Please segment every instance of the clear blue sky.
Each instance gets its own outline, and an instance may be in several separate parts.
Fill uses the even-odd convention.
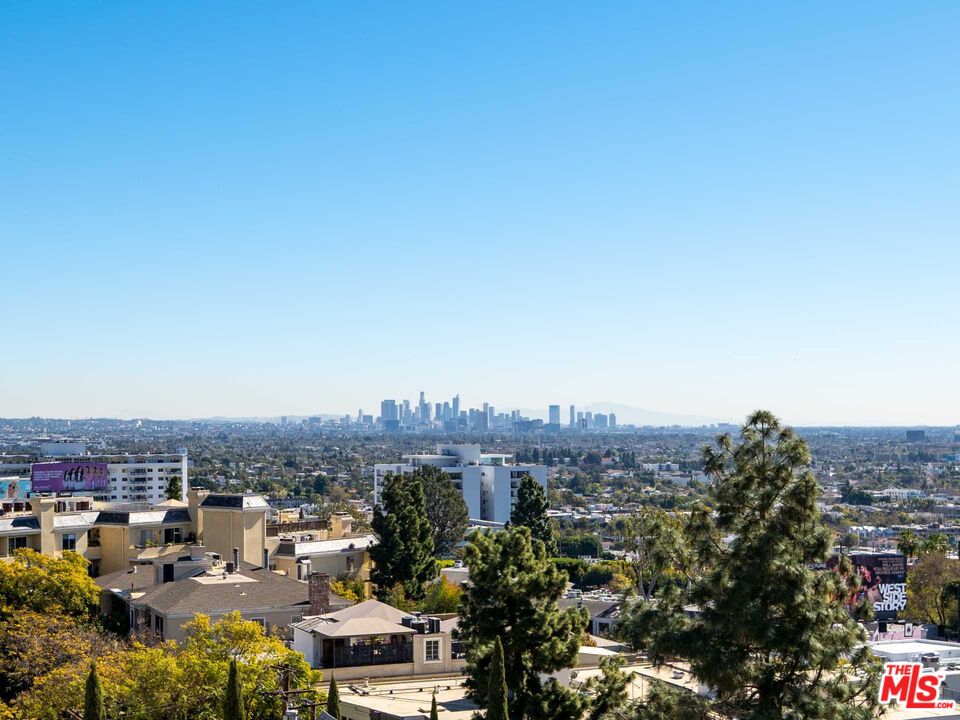
[[[175,417],[373,411],[380,398],[461,395],[466,402],[528,407],[613,400],[657,410],[738,419],[756,407],[769,407],[791,423],[960,423],[960,135],[960,5],[953,3],[550,3],[5,3],[0,10],[0,281],[4,348],[0,357],[0,415]]]

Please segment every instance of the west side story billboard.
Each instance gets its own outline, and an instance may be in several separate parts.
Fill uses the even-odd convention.
[[[106,463],[93,462],[50,462],[33,464],[31,468],[31,480],[32,492],[37,493],[109,490],[109,478],[108,467]]]
[[[895,620],[899,611],[903,611],[906,606],[906,585],[907,563],[906,558],[903,554],[855,553],[848,556],[854,570],[860,577],[860,587],[847,600],[847,606],[853,608],[863,599],[871,603],[877,620]],[[830,569],[836,568],[840,558],[831,557],[826,564]]]

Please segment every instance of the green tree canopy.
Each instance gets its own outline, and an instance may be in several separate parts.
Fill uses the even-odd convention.
[[[425,583],[437,576],[438,568],[434,556],[433,531],[427,517],[422,483],[418,477],[408,474],[387,477],[382,495],[382,508],[375,508],[372,526],[380,541],[369,552],[375,564],[371,577],[377,588],[377,594],[382,600],[398,584],[402,585],[406,598],[417,599],[423,597]]]
[[[168,642],[147,646],[135,642],[103,650],[97,665],[108,717],[124,716],[138,720],[165,720],[188,717],[192,720],[223,720],[224,700],[232,661],[236,662],[236,675],[247,717],[280,717],[283,704],[277,693],[282,686],[278,668],[288,667],[291,689],[312,689],[319,683],[320,674],[310,668],[302,654],[286,647],[280,638],[266,634],[261,624],[244,620],[236,611],[213,623],[208,616],[198,614],[186,626],[186,640],[182,643]],[[61,665],[35,680],[31,688],[17,696],[12,704],[19,716],[33,720],[61,720],[65,711],[83,708],[89,658],[84,662],[73,662]],[[312,691],[299,696],[305,700],[317,699]]]
[[[626,613],[619,629],[636,647],[646,649],[657,662],[671,657],[689,663],[692,673],[716,693],[712,709],[741,720],[854,720],[874,717],[880,664],[862,644],[864,636],[842,606],[848,590],[839,574],[814,568],[825,561],[832,536],[821,521],[817,509],[818,485],[807,468],[810,458],[806,444],[768,412],[757,412],[748,419],[738,444],[727,434],[704,451],[705,470],[714,480],[710,492],[717,512],[695,511],[683,529],[687,544],[701,565],[681,582],[672,583],[658,594],[657,604],[640,602]],[[683,606],[693,604],[701,609],[695,617],[688,617]]]
[[[177,476],[171,476],[168,481],[165,491],[165,497],[168,499],[179,500],[183,501],[182,492],[182,487],[181,478]]]
[[[31,549],[20,549],[15,552],[12,560],[0,563],[0,615],[7,615],[15,610],[26,609],[41,613],[61,614],[88,621],[94,618],[99,607],[100,590],[88,573],[88,561],[80,555],[72,552],[66,552],[60,557],[52,557],[41,554]]]
[[[633,564],[636,584],[641,596],[649,602],[666,583],[675,582],[681,574],[688,572],[691,560],[684,541],[682,524],[661,509],[649,506],[645,506],[628,518],[624,531],[624,549],[629,553],[628,558]]]
[[[474,533],[466,550],[466,558],[470,571],[470,584],[462,600],[458,630],[468,657],[467,686],[470,696],[480,705],[486,705],[492,654],[498,637],[503,645],[505,674],[510,696],[510,717],[516,720],[525,716],[546,690],[540,675],[571,666],[576,657],[587,619],[585,612],[576,608],[560,609],[557,603],[564,591],[568,578],[548,560],[543,542],[532,541],[528,527],[512,526],[502,532],[489,535]],[[561,687],[556,690],[558,700],[565,689]]]
[[[960,582],[960,560],[949,558],[944,553],[929,553],[921,555],[911,567],[907,577],[907,603],[905,615],[919,622],[947,625],[955,620],[957,615],[957,600],[955,594],[946,590],[953,583]]]
[[[462,541],[468,526],[469,517],[468,510],[461,491],[456,488],[448,474],[433,466],[428,465],[419,467],[413,474],[422,482],[427,517],[433,530],[434,552],[437,557],[444,557],[450,555],[458,543]]]
[[[510,524],[517,526],[521,526],[529,528],[532,538],[543,542],[549,554],[555,553],[555,542],[554,531],[547,514],[549,504],[544,488],[531,475],[524,475],[520,481],[515,505],[511,513]]]

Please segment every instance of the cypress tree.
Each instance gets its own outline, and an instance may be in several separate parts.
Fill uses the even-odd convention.
[[[504,657],[502,643],[499,636],[494,639],[494,645],[491,657],[488,681],[486,720],[509,720],[507,707],[508,691],[504,669]]]
[[[245,720],[245,710],[242,695],[242,691],[239,682],[236,660],[231,660],[223,705],[223,712],[224,720]]]
[[[396,584],[402,584],[407,598],[420,599],[424,593],[424,584],[439,574],[434,554],[433,530],[427,517],[423,488],[420,479],[411,475],[396,475],[387,479],[382,495],[382,508],[375,508],[372,526],[380,541],[370,549],[371,558],[375,564],[371,578],[377,587],[377,595],[381,600],[388,595]]]
[[[464,554],[470,570],[471,582],[462,598],[458,631],[467,653],[467,687],[469,696],[479,705],[486,705],[490,682],[489,676],[493,651],[497,641],[502,643],[505,676],[509,693],[510,717],[522,718],[539,705],[539,697],[549,690],[554,705],[566,704],[565,695],[574,695],[568,689],[555,683],[545,686],[540,677],[572,665],[576,658],[587,619],[585,611],[575,608],[560,609],[557,602],[565,590],[567,576],[548,559],[542,542],[532,542],[529,528],[512,526],[494,535],[473,534]]]
[[[106,714],[101,686],[97,670],[96,662],[91,662],[89,673],[86,681],[85,690],[83,720],[106,720]]]
[[[339,693],[335,677],[332,677],[328,689],[327,697],[326,712],[339,720],[340,716]]]
[[[432,699],[430,714],[430,720],[439,720],[438,716],[438,712],[435,692]]]
[[[549,506],[545,490],[531,475],[523,475],[517,493],[517,501],[511,513],[510,524],[518,526],[523,526],[529,528],[532,538],[543,542],[549,555],[555,553],[555,541],[553,529],[548,518],[547,511]]]

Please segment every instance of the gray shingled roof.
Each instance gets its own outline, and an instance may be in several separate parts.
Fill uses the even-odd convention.
[[[286,576],[260,569],[245,563],[245,568],[235,574],[257,581],[230,582],[231,575],[223,582],[205,584],[192,577],[154,586],[146,591],[135,603],[148,605],[155,610],[164,614],[185,615],[196,613],[215,614],[237,610],[266,610],[291,606],[302,606],[308,608],[308,585]],[[349,602],[342,598],[331,594],[331,602],[335,607],[348,606]]]

